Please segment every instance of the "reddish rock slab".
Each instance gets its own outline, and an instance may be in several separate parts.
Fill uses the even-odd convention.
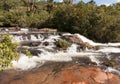
[[[105,72],[98,67],[92,66],[80,66],[79,64],[67,63],[48,63],[50,64],[45,64],[45,65],[39,68],[27,71],[19,71],[11,70],[3,72],[0,73],[0,84],[120,84],[120,80],[119,76],[116,75],[111,73]]]

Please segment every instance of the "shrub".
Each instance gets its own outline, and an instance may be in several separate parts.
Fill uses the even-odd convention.
[[[20,56],[19,55],[17,52],[17,48],[18,44],[16,43],[12,43],[12,41],[9,35],[8,34],[4,34],[0,36],[0,71],[3,70],[7,69],[10,65],[10,62],[13,60],[18,60],[16,59]]]
[[[32,55],[28,49],[27,50],[26,48],[25,53],[29,58],[33,56]]]
[[[95,46],[94,48],[95,50],[99,50],[100,48],[100,46]]]
[[[56,43],[56,45],[58,48],[65,49],[69,47],[70,45],[71,44],[64,40],[58,40]]]

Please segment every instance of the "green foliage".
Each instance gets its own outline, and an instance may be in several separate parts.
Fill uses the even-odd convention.
[[[105,5],[97,6],[94,0],[90,0],[88,3],[84,3],[83,0],[76,4],[70,4],[74,0],[63,0],[63,3],[52,2],[54,1],[52,0],[46,0],[48,1],[42,0],[34,0],[34,4],[29,4],[31,3],[26,0],[0,0],[0,26],[12,26],[27,27],[31,27],[31,28],[35,27],[39,28],[44,27],[56,28],[60,31],[68,32],[73,33],[79,33],[95,41],[100,42],[120,42],[120,3],[118,3],[108,6]]]
[[[27,48],[25,51],[25,53],[29,58],[32,57],[32,53],[31,55],[30,50],[29,52]]]
[[[16,43],[12,43],[12,41],[9,35],[8,34],[4,34],[0,36],[0,71],[6,69],[10,66],[10,62],[13,60],[18,60],[16,59],[20,56],[19,55],[17,52],[17,48],[18,44]]]
[[[64,40],[59,40],[56,42],[56,46],[59,48],[63,49],[67,49],[70,45],[71,44]]]
[[[100,46],[95,46],[94,48],[95,50],[99,50],[100,48]]]

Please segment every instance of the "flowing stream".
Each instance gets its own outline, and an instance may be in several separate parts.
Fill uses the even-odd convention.
[[[20,32],[10,32],[12,33],[11,36],[13,40],[13,42],[17,42],[21,43],[20,47],[21,55],[18,61],[13,60],[12,62],[11,62],[14,68],[14,69],[21,70],[26,70],[31,69],[33,68],[42,66],[45,62],[49,61],[60,62],[64,62],[62,61],[69,62],[74,61],[75,63],[79,63],[82,65],[90,65],[99,66],[105,69],[105,71],[112,72],[116,73],[120,75],[120,43],[96,43],[93,41],[79,34],[61,33],[62,34],[56,33],[35,33],[35,32],[30,33],[29,34],[27,30],[24,31],[28,33],[21,34],[17,34]],[[99,46],[99,48],[95,50],[96,49],[89,49],[81,50],[79,49],[78,51],[78,47],[79,45],[75,43],[72,43],[70,47],[69,47],[65,50],[58,50],[54,47],[56,47],[55,42],[62,38],[64,36],[72,36],[70,35],[74,35],[76,36],[84,42],[86,42],[93,46]],[[30,58],[23,53],[22,54],[22,49],[24,49],[25,48],[29,49],[35,53],[37,53],[32,55],[34,56],[30,57]]]

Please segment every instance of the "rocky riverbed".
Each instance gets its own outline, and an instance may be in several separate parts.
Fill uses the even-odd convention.
[[[19,44],[18,50],[21,54],[21,55],[18,61],[13,60],[11,63],[14,69],[3,72],[0,73],[0,84],[120,84],[120,78],[119,80],[120,72],[120,43],[97,43],[79,34],[73,34],[60,32],[56,32],[56,30],[49,29],[47,28],[40,30],[35,29],[33,30],[24,29],[14,30],[12,29],[5,32],[9,33],[14,42],[18,42]],[[29,58],[26,54],[26,50],[27,50],[31,53],[32,57]]]

